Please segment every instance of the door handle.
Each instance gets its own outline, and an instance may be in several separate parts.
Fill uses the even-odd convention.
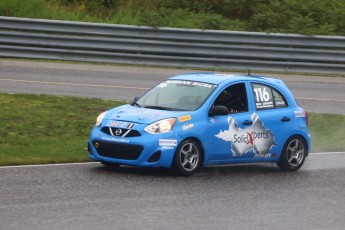
[[[282,118],[281,121],[283,122],[287,122],[291,120],[290,117],[286,117],[286,116]]]
[[[249,120],[246,120],[241,124],[246,125],[251,125],[253,122]]]

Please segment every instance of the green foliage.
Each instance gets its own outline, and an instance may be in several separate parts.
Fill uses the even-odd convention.
[[[222,13],[224,16],[229,18],[242,20],[244,21],[248,21],[252,15],[256,12],[259,5],[259,4],[263,2],[262,0],[224,0],[222,5],[219,8],[218,12]]]
[[[275,1],[270,4],[265,4],[261,3],[257,4],[256,9],[253,13],[249,20],[248,27],[252,31],[254,30],[270,32],[285,32],[280,30],[283,28],[286,28],[288,25],[289,18],[291,18],[291,14],[284,4]]]
[[[41,18],[49,17],[50,13],[49,14],[49,9],[46,5],[46,1],[44,0],[30,0],[32,1],[24,0],[1,0],[0,3],[0,15],[3,16],[10,16],[35,18],[36,17],[43,17]]]
[[[345,23],[345,1],[337,0],[330,0],[326,1],[322,0],[285,0],[284,2],[289,11],[289,12],[293,12],[288,20],[288,25],[284,29],[288,32],[306,34],[316,34],[339,35],[344,35]]]
[[[204,13],[197,13],[183,9],[172,10],[168,8],[161,8],[157,10],[144,11],[138,15],[138,24],[156,27],[171,27],[194,28],[205,29],[224,30],[229,29],[231,25],[229,20],[218,14]],[[239,26],[235,28],[241,28]]]
[[[108,0],[1,0],[0,5],[0,15],[21,17],[84,21],[125,24],[144,25],[156,27],[174,27],[208,29],[227,30],[238,30],[303,34],[338,35],[345,36],[345,1],[340,0],[228,0]]]

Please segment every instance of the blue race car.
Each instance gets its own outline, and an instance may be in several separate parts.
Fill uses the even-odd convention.
[[[283,170],[288,171],[298,170],[303,164],[310,151],[310,134],[308,128],[308,116],[306,111],[300,107],[286,85],[281,80],[267,77],[243,75],[232,75],[212,73],[192,73],[172,77],[162,82],[140,97],[135,99],[132,103],[114,108],[99,115],[93,128],[88,143],[88,151],[90,158],[107,166],[132,165],[132,166],[173,168],[182,175],[192,175],[201,167],[205,165],[211,165],[241,163],[274,162]]]

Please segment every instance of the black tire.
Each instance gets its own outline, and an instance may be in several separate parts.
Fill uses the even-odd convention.
[[[297,170],[302,167],[303,164],[305,160],[305,158],[307,154],[307,145],[305,141],[302,137],[298,136],[291,136],[285,143],[279,160],[277,163],[278,167],[284,171],[293,171]]]
[[[175,171],[179,174],[185,176],[190,176],[197,172],[201,165],[202,159],[201,148],[200,150],[199,144],[195,141],[191,139],[187,139],[182,142],[178,147],[175,152],[173,166]]]
[[[120,165],[116,163],[109,162],[103,161],[99,162],[106,167],[110,169],[115,169],[119,167]]]

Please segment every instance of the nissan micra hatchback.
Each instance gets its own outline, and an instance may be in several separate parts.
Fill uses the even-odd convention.
[[[193,175],[201,166],[240,163],[275,162],[281,169],[287,171],[294,171],[301,167],[309,153],[310,147],[310,134],[307,126],[308,122],[307,112],[299,106],[289,89],[281,80],[267,77],[242,75],[231,75],[212,73],[193,73],[171,77],[157,85],[131,103],[108,110],[99,115],[93,128],[88,143],[88,150],[90,158],[107,166],[128,165],[146,167],[159,167],[172,168],[182,175]]]

